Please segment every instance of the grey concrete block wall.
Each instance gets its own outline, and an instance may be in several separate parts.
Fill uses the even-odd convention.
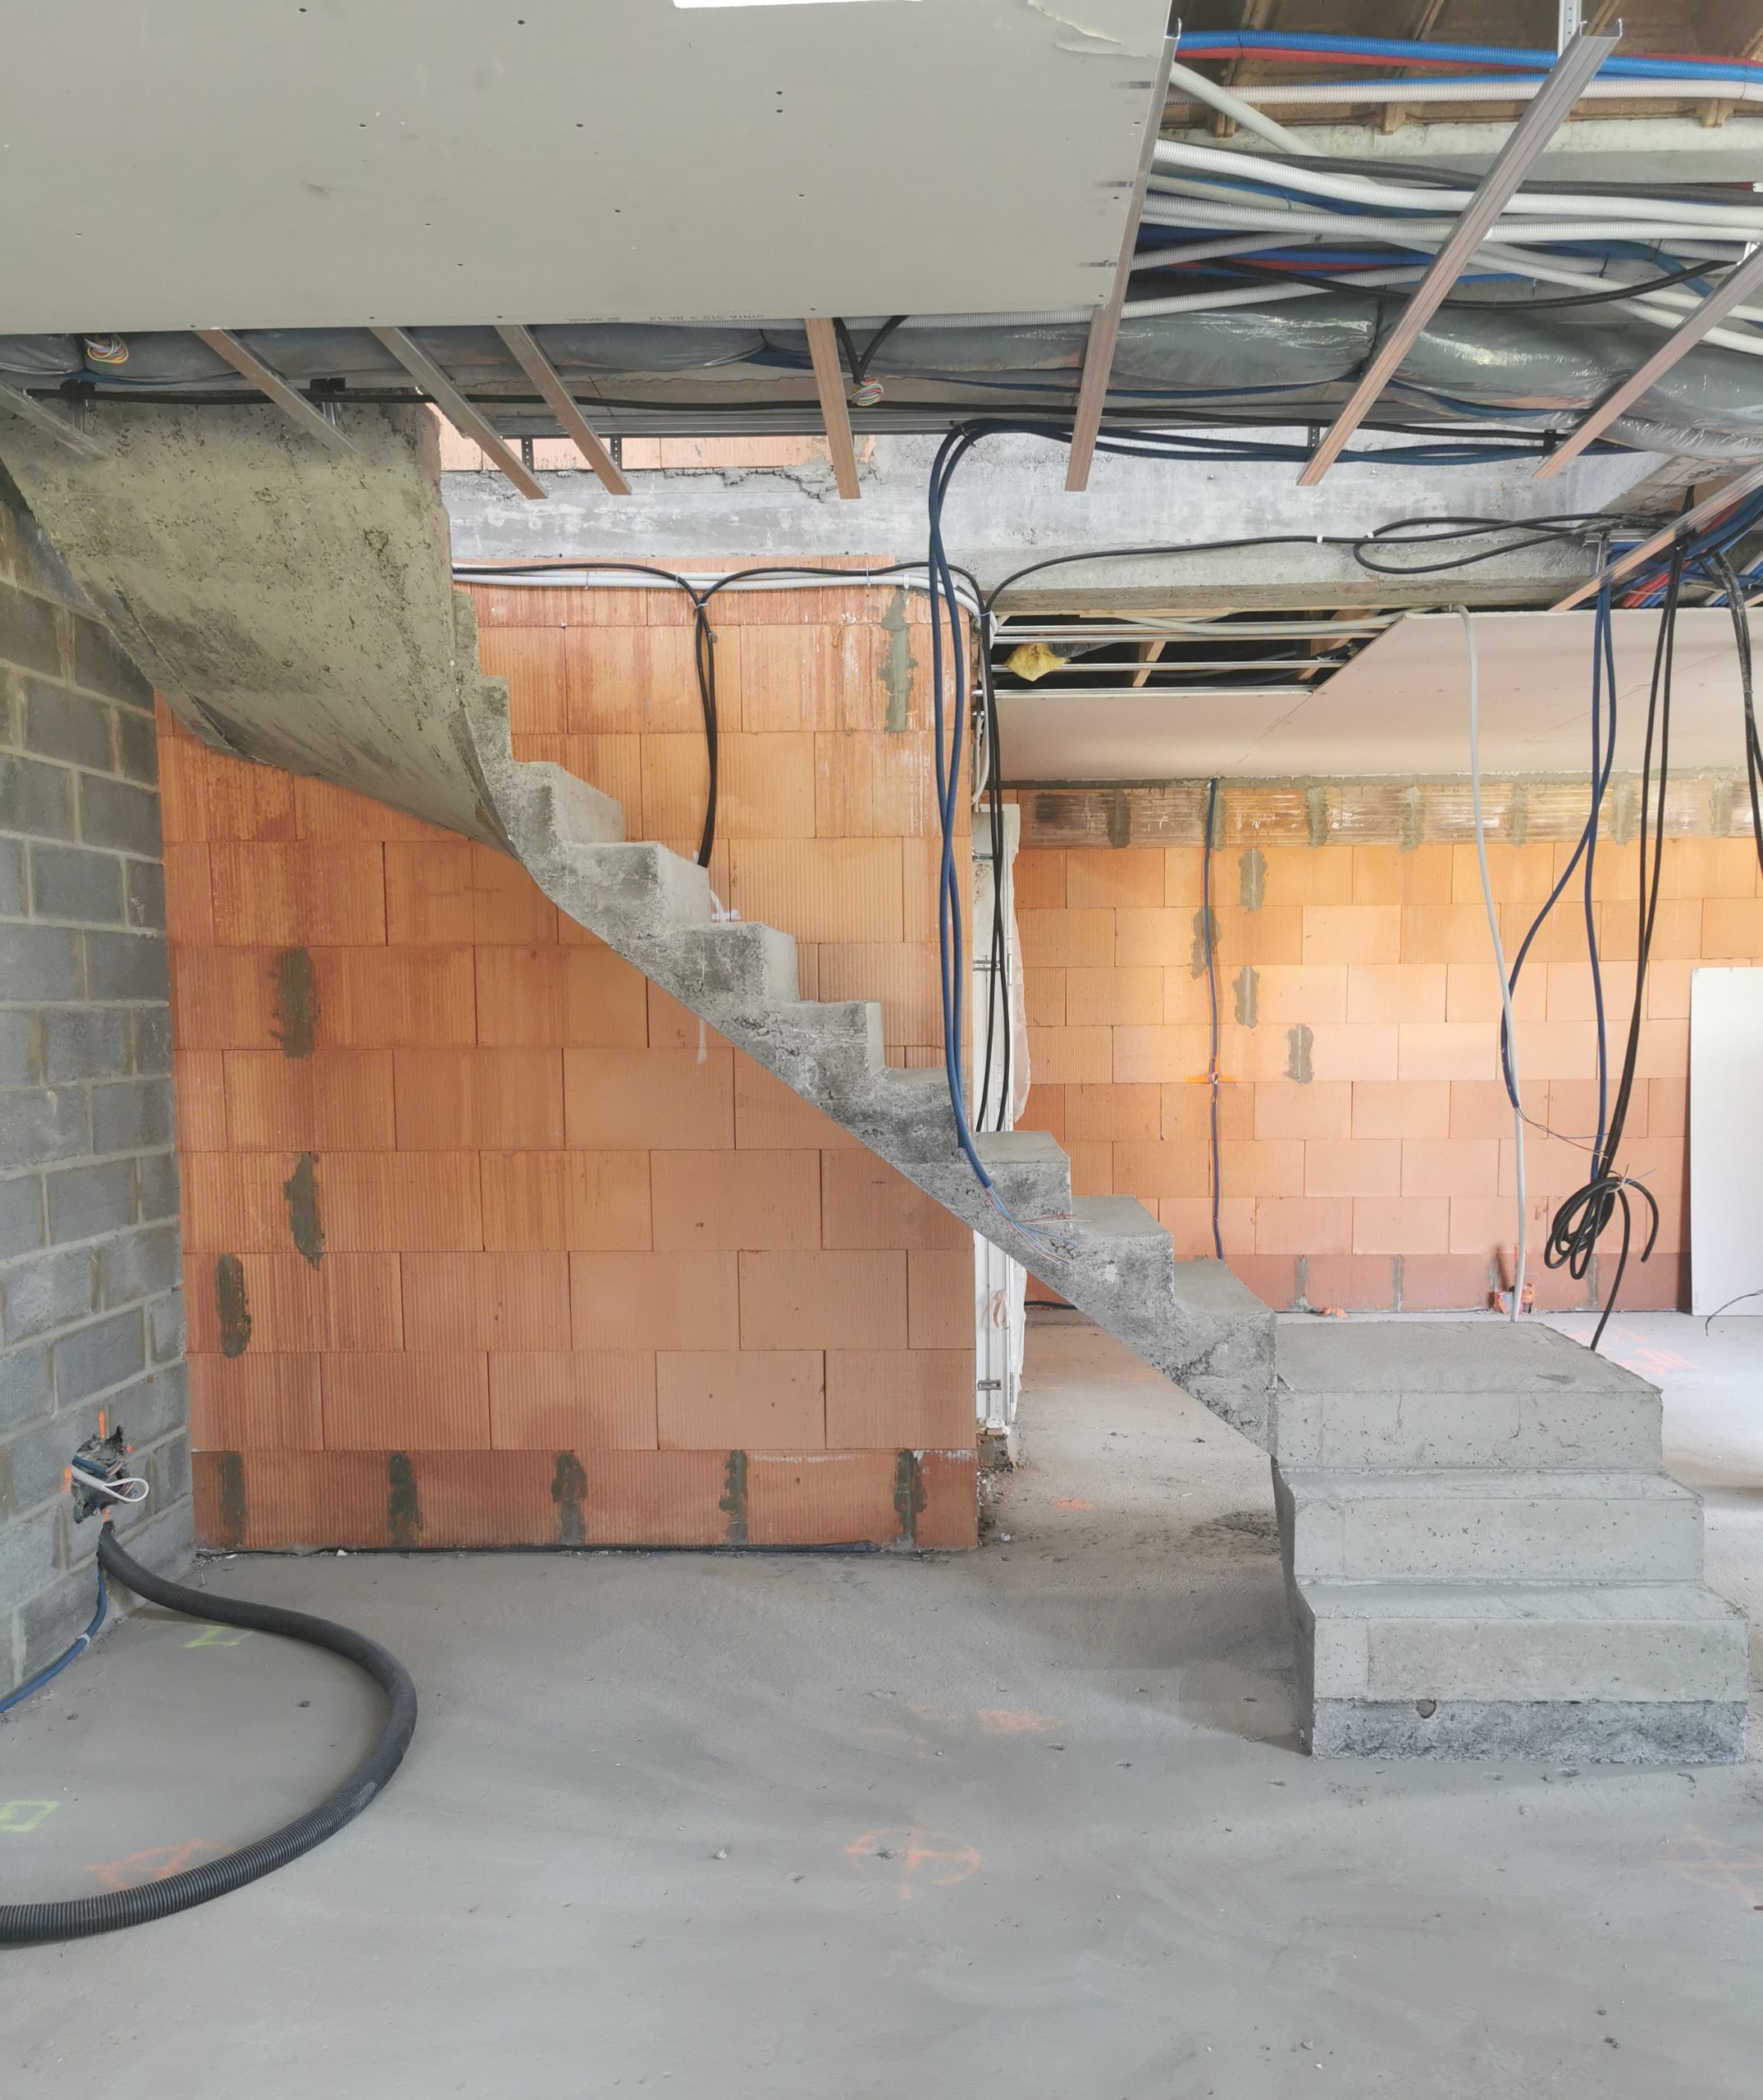
[[[164,898],[151,690],[96,619],[0,468],[0,1696],[55,1659],[89,1620],[94,1600],[96,1523],[71,1524],[63,1477],[71,1450],[104,1419],[126,1427],[153,1493],[143,1515],[118,1521],[130,1549],[160,1568],[177,1564],[190,1551],[191,1515],[171,1089]]]

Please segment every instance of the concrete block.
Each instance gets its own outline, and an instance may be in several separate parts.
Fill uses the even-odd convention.
[[[73,1166],[46,1177],[49,1237],[55,1243],[86,1239],[132,1225],[135,1215],[136,1184],[135,1162],[124,1158]]]
[[[34,1003],[72,1001],[82,996],[80,935],[71,929],[60,926],[18,924],[8,925],[0,937],[0,987],[9,1002]]]
[[[121,702],[150,716],[153,703],[152,684],[125,655],[109,629],[98,622],[76,614],[73,619],[73,673],[76,683]]]
[[[127,921],[130,926],[144,930],[164,930],[167,925],[166,883],[163,865],[157,861],[132,857],[124,862]]]
[[[171,1072],[172,1046],[170,1011],[168,1007],[131,1007],[128,1017],[131,1037],[132,1068],[137,1076],[167,1076]],[[131,868],[146,865],[142,863],[129,863]]]
[[[70,1158],[89,1152],[91,1129],[89,1104],[84,1090],[73,1087],[7,1089],[0,1092],[0,1173]]]
[[[164,1148],[175,1141],[171,1084],[168,1079],[151,1079],[96,1085],[91,1090],[92,1150],[98,1153]]]
[[[175,1220],[124,1230],[100,1245],[101,1288],[106,1307],[117,1307],[167,1291],[176,1284],[179,1268],[178,1230]]]
[[[1275,1466],[1275,1496],[1289,1576],[1301,1586],[1320,1582],[1695,1582],[1701,1573],[1701,1515],[1698,1498],[1660,1474],[1647,1472],[1533,1472],[1436,1468],[1404,1473],[1287,1472]]]
[[[0,658],[53,678],[62,675],[61,614],[59,607],[50,600],[24,591],[8,583],[0,583]]]
[[[0,1325],[0,1337],[7,1344],[45,1335],[89,1317],[96,1305],[97,1261],[91,1247],[72,1247],[40,1252],[9,1265],[0,1277],[0,1306],[3,1306],[3,1325]]]
[[[144,1222],[166,1217],[176,1217],[180,1206],[180,1181],[177,1154],[170,1150],[144,1154],[139,1160],[139,1214]]]
[[[58,1573],[49,1584],[21,1603],[18,1614],[24,1659],[16,1682],[24,1682],[57,1660],[89,1626],[97,1606],[97,1586],[92,1571],[86,1569],[76,1573]],[[68,1685],[59,1680],[55,1689],[64,1693]],[[0,1675],[0,1691],[10,1688]],[[54,1696],[47,1687],[39,1696]]]
[[[62,687],[32,679],[25,692],[21,742],[25,749],[36,756],[107,774],[112,768],[111,709],[103,702]]]
[[[151,1360],[158,1365],[171,1363],[183,1358],[185,1344],[185,1317],[182,1291],[177,1290],[151,1302],[147,1308],[148,1351]]]
[[[0,1008],[0,1090],[32,1086],[41,1079],[36,1039],[37,1016],[24,1010]]]
[[[43,1016],[43,1077],[51,1084],[93,1079],[120,1078],[130,1075],[133,1065],[126,1011],[119,1008],[82,1006],[49,1011]]]
[[[125,778],[148,786],[158,786],[157,741],[154,723],[150,713],[121,712],[114,719],[116,769]]]
[[[25,847],[22,841],[11,838],[0,838],[0,919],[16,919],[25,916]]]
[[[65,1487],[64,1477],[71,1456],[83,1441],[99,1431],[99,1416],[107,1412],[108,1402],[94,1398],[38,1418],[0,1447],[4,1451],[13,1482],[14,1508],[22,1512],[59,1502]]]
[[[0,1527],[0,1598],[20,1603],[49,1586],[56,1574],[56,1514],[47,1509],[27,1514]]]
[[[77,775],[83,838],[89,842],[109,847],[120,851],[155,856],[161,851],[159,797],[153,789],[84,774]]]
[[[7,1434],[50,1410],[54,1402],[48,1344],[39,1343],[7,1349],[0,1355],[0,1434]]]
[[[86,934],[89,995],[94,1000],[167,1000],[169,997],[168,950],[165,937],[156,933],[92,933]]]
[[[32,1173],[0,1180],[0,1263],[33,1250],[43,1244],[43,1208],[41,1179]]]
[[[131,1308],[98,1320],[54,1342],[53,1351],[57,1402],[62,1408],[91,1395],[105,1392],[139,1373],[145,1364],[144,1328],[140,1310]]]
[[[123,915],[123,863],[116,855],[71,846],[40,842],[31,848],[32,893],[34,914],[38,918],[101,924],[121,924]]]
[[[0,830],[35,837],[70,839],[74,834],[75,775],[66,768],[29,757],[0,754]]]

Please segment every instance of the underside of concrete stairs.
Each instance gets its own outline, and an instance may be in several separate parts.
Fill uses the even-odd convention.
[[[471,605],[453,588],[433,420],[424,410],[354,409],[344,423],[354,454],[317,449],[271,409],[133,409],[107,403],[91,417],[104,457],[79,458],[17,423],[4,431],[5,459],[40,522],[132,656],[195,733],[231,754],[326,779],[514,856],[560,909],[1240,1431],[1272,1450],[1310,1746],[1319,1754],[1455,1755],[1524,1751],[1626,1760],[1734,1756],[1744,1717],[1744,1622],[1701,1588],[1700,1506],[1660,1472],[1657,1395],[1642,1382],[1541,1328],[1322,1325],[1284,1330],[1276,1386],[1273,1315],[1219,1262],[1176,1262],[1168,1234],[1130,1198],[1074,1198],[1067,1156],[1047,1136],[1012,1133],[980,1140],[1002,1210],[962,1160],[942,1073],[888,1068],[875,1002],[802,1001],[790,932],[724,916],[703,870],[658,844],[626,841],[619,805],[558,766],[513,760],[505,686],[479,672]]]
[[[1274,1483],[1286,1573],[1297,1633],[1300,1722],[1314,1755],[1543,1757],[1617,1762],[1728,1760],[1742,1754],[1748,1684],[1745,1617],[1703,1586],[1701,1503],[1662,1471],[1659,1393],[1640,1377],[1542,1325],[1447,1322],[1290,1324],[1282,1328],[1273,1413]]]

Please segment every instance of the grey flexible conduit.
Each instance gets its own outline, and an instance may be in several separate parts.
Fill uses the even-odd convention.
[[[340,1784],[306,1814],[261,1838],[199,1866],[123,1891],[74,1900],[0,1906],[0,1947],[62,1942],[144,1923],[212,1900],[276,1869],[322,1842],[363,1811],[395,1772],[411,1740],[417,1719],[417,1696],[409,1672],[387,1650],[363,1635],[314,1616],[268,1605],[199,1592],[156,1576],[138,1564],[121,1547],[107,1523],[97,1552],[106,1573],[148,1603],[190,1616],[299,1640],[341,1655],[371,1676],[386,1695],[388,1712],[380,1734],[368,1753]]]

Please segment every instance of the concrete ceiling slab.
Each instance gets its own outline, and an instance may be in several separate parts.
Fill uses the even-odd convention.
[[[861,4],[674,4],[674,0],[329,0],[239,7],[235,0],[89,0],[76,8],[9,6],[0,99],[0,333],[675,320],[1062,309],[1091,306],[1105,294],[1121,237],[1167,0],[861,0]]]
[[[1309,692],[1154,692],[1066,701],[1004,695],[1000,712],[1006,776],[1014,781],[1150,781],[1221,775],[1235,778],[1450,776],[1468,772],[1467,675],[1462,623],[1457,614],[1427,613],[1398,620],[1325,682]],[[1589,613],[1473,613],[1479,662],[1483,770],[1490,775],[1589,774],[1592,617]],[[1693,609],[1679,615],[1670,751],[1675,770],[1742,768],[1740,690],[1731,617],[1724,609]],[[1617,770],[1639,770],[1659,614],[1638,609],[1614,614],[1618,714]]]

